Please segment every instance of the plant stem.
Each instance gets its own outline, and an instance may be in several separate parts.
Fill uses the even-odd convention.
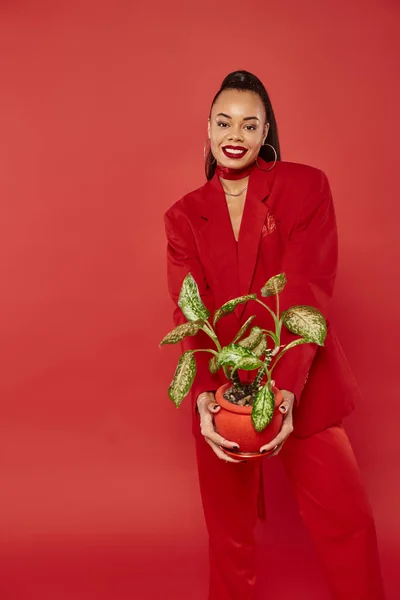
[[[233,371],[235,372],[231,372],[231,380],[236,388],[241,387],[241,383],[239,375],[237,371]]]
[[[274,333],[269,330],[265,329],[262,329],[262,331],[266,333],[266,335],[272,339],[275,345],[279,345],[277,343],[277,337]]]
[[[211,324],[207,319],[202,329],[214,342],[219,352],[222,350],[221,344],[219,342],[218,337],[214,329]],[[221,367],[223,368],[224,373],[227,380],[231,380],[228,370],[226,366]],[[216,355],[219,353],[215,353]]]
[[[273,365],[271,368],[271,374],[276,365],[285,353],[291,348],[301,344],[308,343],[308,341],[307,340],[303,338],[299,338],[299,339],[292,342],[284,347],[284,348],[276,357]]]
[[[212,326],[209,322],[210,321],[206,320],[204,325],[203,325],[202,329],[214,342],[218,350],[221,351],[221,346],[218,339],[217,335]]]
[[[261,366],[251,386],[252,393],[257,391],[260,384],[265,373],[265,369],[262,367]]]
[[[267,305],[257,298],[253,300],[261,305],[269,312],[273,319],[275,324],[275,326],[277,326],[278,320],[274,312]]]
[[[207,352],[211,353],[216,356],[218,356],[218,352],[214,350],[210,349],[207,349],[200,348],[192,350],[193,353],[200,352]]]
[[[276,296],[276,315],[278,322],[280,318],[279,315],[279,308],[280,310],[279,301],[279,293],[277,293]]]
[[[192,353],[199,352],[207,352],[211,353],[216,356],[218,356],[219,353],[214,350],[208,349],[196,349],[192,351],[194,352]],[[225,366],[223,366],[224,373],[227,379],[230,380],[229,374],[227,371],[227,367]]]

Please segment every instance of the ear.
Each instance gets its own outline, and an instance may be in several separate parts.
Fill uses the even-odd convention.
[[[264,127],[264,134],[263,144],[265,144],[268,134],[270,125],[271,124],[267,122]]]
[[[208,133],[208,138],[210,138],[211,128],[210,118],[209,120],[208,118],[208,127],[207,125]]]

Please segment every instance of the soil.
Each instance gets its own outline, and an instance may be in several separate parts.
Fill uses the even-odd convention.
[[[244,406],[253,406],[254,401],[254,397],[251,390],[251,385],[243,386],[236,388],[233,386],[227,389],[223,395],[224,399],[225,399],[233,404]]]

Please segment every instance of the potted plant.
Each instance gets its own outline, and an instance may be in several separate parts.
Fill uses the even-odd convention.
[[[259,448],[274,439],[281,427],[283,416],[278,408],[283,399],[281,393],[272,380],[272,374],[277,362],[292,348],[303,343],[315,343],[323,347],[327,332],[327,326],[324,316],[314,307],[303,305],[292,306],[279,315],[279,296],[287,282],[285,272],[270,278],[260,291],[262,297],[276,296],[276,308],[275,312],[253,293],[232,299],[216,310],[212,317],[201,299],[196,281],[190,273],[184,279],[180,292],[178,304],[188,322],[176,327],[161,340],[160,345],[180,343],[186,336],[195,336],[201,329],[209,336],[216,348],[187,350],[180,357],[168,393],[177,408],[189,392],[196,374],[195,352],[210,352],[209,370],[212,374],[223,368],[227,382],[217,389],[215,399],[222,409],[214,415],[215,428],[224,438],[238,442],[241,452],[223,449],[228,454],[252,457],[264,456],[259,454]],[[254,324],[254,315],[248,318],[229,345],[222,346],[214,328],[219,319],[233,312],[238,305],[252,300],[262,305],[272,316],[276,331],[264,329]],[[280,345],[282,326],[300,337],[286,345]],[[242,382],[237,370],[256,371],[251,382]],[[270,339],[273,347],[267,346]]]

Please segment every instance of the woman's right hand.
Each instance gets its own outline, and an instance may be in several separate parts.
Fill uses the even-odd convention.
[[[221,446],[231,449],[239,449],[238,444],[227,440],[217,433],[215,429],[213,415],[217,413],[221,408],[215,401],[214,394],[210,392],[200,393],[197,399],[197,405],[199,412],[201,433],[214,452],[218,457],[226,462],[238,463],[246,461],[240,460],[235,460],[223,451],[220,447]]]

